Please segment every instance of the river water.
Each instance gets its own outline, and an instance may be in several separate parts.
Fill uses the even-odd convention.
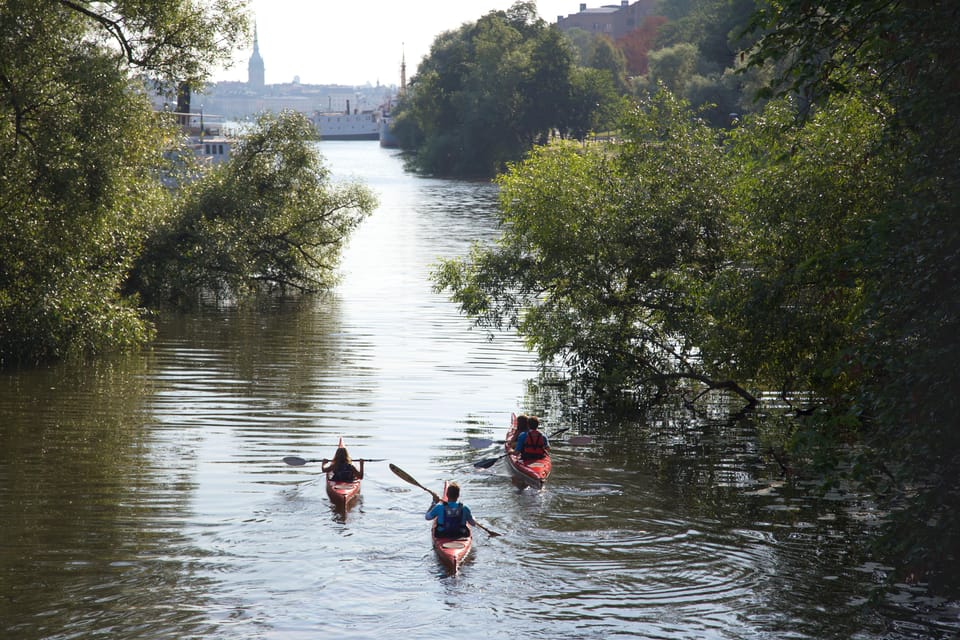
[[[463,255],[472,241],[496,237],[495,189],[489,184],[428,179],[407,174],[396,154],[366,141],[320,145],[338,179],[361,179],[378,193],[382,204],[354,235],[344,255],[342,284],[329,296],[165,318],[152,348],[132,356],[0,374],[0,637],[26,640],[60,638],[347,638],[661,638],[948,638],[960,629],[957,605],[924,598],[923,585],[901,585],[874,607],[867,600],[886,569],[864,556],[862,543],[877,519],[866,500],[836,492],[822,497],[779,478],[758,450],[755,425],[668,408],[637,421],[585,416],[537,376],[536,361],[515,337],[475,331],[450,302],[432,291],[427,275],[437,258]],[[392,475],[385,462],[369,462],[360,502],[344,514],[330,507],[317,465],[287,466],[282,457],[329,458],[341,436],[354,457],[387,459],[436,491],[445,479],[458,480],[477,519],[503,536],[477,535],[473,553],[458,575],[447,574],[433,554],[423,513],[431,503],[428,494]],[[543,492],[513,488],[503,463],[478,471],[472,463],[499,450],[471,448],[470,438],[501,439],[514,411],[542,414],[547,433],[564,428],[594,436],[590,446],[555,445],[554,472]]]

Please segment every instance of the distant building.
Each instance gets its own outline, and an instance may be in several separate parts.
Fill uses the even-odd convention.
[[[248,64],[248,85],[255,90],[262,90],[265,86],[265,69],[264,62],[259,51],[258,43],[257,28],[255,24],[254,34],[253,51]]]
[[[628,0],[621,0],[620,5],[607,5],[595,8],[587,8],[587,3],[580,3],[578,13],[565,16],[558,16],[556,26],[563,31],[578,28],[592,33],[603,34],[615,40],[640,27],[647,16],[655,15],[656,11],[657,0],[639,0],[631,4]]]
[[[368,85],[358,86],[324,85],[303,84],[299,76],[295,76],[292,82],[272,84],[265,84],[265,65],[259,50],[257,29],[255,25],[252,53],[248,65],[248,82],[228,81],[213,83],[194,93],[194,110],[230,120],[241,120],[265,112],[279,113],[284,110],[298,111],[312,117],[318,113],[353,113],[372,112],[391,100],[398,93],[395,86]],[[406,81],[403,70],[401,82]]]

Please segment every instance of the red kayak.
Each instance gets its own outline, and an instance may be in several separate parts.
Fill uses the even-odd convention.
[[[526,485],[538,489],[543,487],[552,469],[552,464],[549,452],[541,459],[524,462],[518,453],[508,453],[506,456],[512,477]],[[511,426],[507,433],[506,442],[511,442],[516,438],[517,420],[515,412],[511,417]],[[505,451],[510,452],[509,445],[505,445]]]
[[[438,537],[435,535],[437,524],[434,520],[432,535],[433,545],[437,555],[441,562],[452,571],[456,573],[472,547],[472,536],[459,538]],[[445,481],[442,496],[444,502],[446,502],[447,483]]]
[[[338,481],[333,479],[333,471],[326,473],[326,490],[329,497],[334,505],[340,508],[346,509],[359,495],[361,487],[361,480],[357,479],[350,482]],[[337,448],[343,448],[342,437]]]
[[[352,482],[342,482],[332,480],[332,473],[327,473],[326,486],[327,493],[333,503],[338,507],[345,508],[351,504],[358,496],[360,492],[361,482],[359,479]]]

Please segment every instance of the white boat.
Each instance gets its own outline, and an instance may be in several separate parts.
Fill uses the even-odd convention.
[[[223,116],[207,114],[205,117],[202,111],[198,113],[182,112],[173,112],[186,138],[186,146],[191,149],[195,157],[201,164],[210,165],[217,165],[229,159],[233,148],[238,140],[237,135],[224,126]]]
[[[350,113],[343,112],[335,113],[315,113],[311,119],[320,136],[321,141],[344,140],[378,140],[380,136],[379,115],[375,110]]]

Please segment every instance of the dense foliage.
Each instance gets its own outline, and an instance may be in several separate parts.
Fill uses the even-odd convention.
[[[623,64],[612,50],[605,61],[599,57],[594,63],[601,68],[582,68],[574,64],[574,49],[563,35],[538,18],[534,2],[517,2],[509,11],[496,11],[437,37],[394,111],[394,129],[403,147],[415,153],[414,164],[424,172],[440,175],[491,177],[509,162],[521,159],[533,144],[545,142],[552,134],[583,137],[586,132],[606,125],[602,118],[616,112],[620,101],[615,70]]]
[[[810,4],[800,0],[778,3],[756,17],[761,38],[744,62],[777,80],[766,95],[775,99],[731,130],[709,128],[686,103],[662,91],[622,120],[622,144],[583,148],[561,145],[539,148],[501,178],[504,233],[495,246],[476,246],[468,259],[441,262],[434,277],[481,324],[517,326],[546,361],[562,357],[575,380],[609,395],[623,391],[650,400],[671,384],[692,396],[712,387],[734,390],[745,400],[773,392],[796,412],[788,444],[795,466],[818,471],[828,483],[852,483],[890,513],[880,550],[897,569],[897,578],[928,581],[939,589],[955,588],[960,566],[960,457],[958,352],[960,315],[960,240],[956,114],[960,85],[951,74],[957,55],[949,33],[958,10],[940,3],[920,20],[914,7],[879,2]],[[678,78],[696,69],[694,50],[679,42],[650,61],[651,72]]]
[[[839,414],[845,408],[849,422],[855,418],[866,448],[855,471],[894,512],[890,540],[899,559],[921,578],[927,571],[957,584],[960,542],[960,374],[955,363],[960,361],[960,167],[960,125],[955,116],[960,106],[960,87],[955,72],[959,56],[954,31],[960,8],[952,2],[889,3],[873,0],[853,4],[832,0],[813,5],[797,0],[767,6],[755,19],[755,26],[765,34],[751,62],[758,65],[777,60],[785,70],[776,88],[802,96],[813,111],[829,97],[858,91],[890,107],[874,156],[888,167],[887,183],[872,186],[884,192],[851,250],[852,262],[864,287],[864,301],[852,324],[860,339],[834,365],[836,371],[850,380],[847,400],[812,425],[812,432],[832,443]]]
[[[176,205],[166,221],[153,230],[135,264],[127,287],[152,304],[191,305],[202,296],[235,297],[263,290],[311,293],[327,289],[335,283],[337,265],[344,240],[360,221],[376,206],[370,190],[356,184],[330,185],[328,170],[323,166],[312,142],[318,137],[309,119],[295,112],[285,112],[279,116],[264,115],[233,152],[230,160],[181,188]]]
[[[242,295],[256,279],[304,291],[328,286],[343,237],[373,202],[363,189],[347,187],[327,193],[326,174],[305,137],[307,126],[290,118],[265,123],[246,140],[235,162],[200,180],[170,162],[181,134],[152,111],[143,77],[151,77],[150,86],[201,86],[209,69],[230,57],[234,43],[247,32],[247,22],[240,4],[223,0],[200,3],[184,0],[117,3],[9,0],[0,4],[0,367],[137,346],[150,338],[152,332],[142,302],[184,301],[199,290]]]
[[[243,23],[235,11],[215,4],[196,12],[182,2],[157,2],[148,7],[135,3],[119,4],[9,1],[0,7],[0,364],[36,360],[139,343],[150,334],[133,300],[122,297],[118,290],[149,226],[168,203],[154,173],[166,140],[129,71],[144,70],[195,81],[203,78],[200,60],[216,62],[230,53],[222,44],[242,31]]]

